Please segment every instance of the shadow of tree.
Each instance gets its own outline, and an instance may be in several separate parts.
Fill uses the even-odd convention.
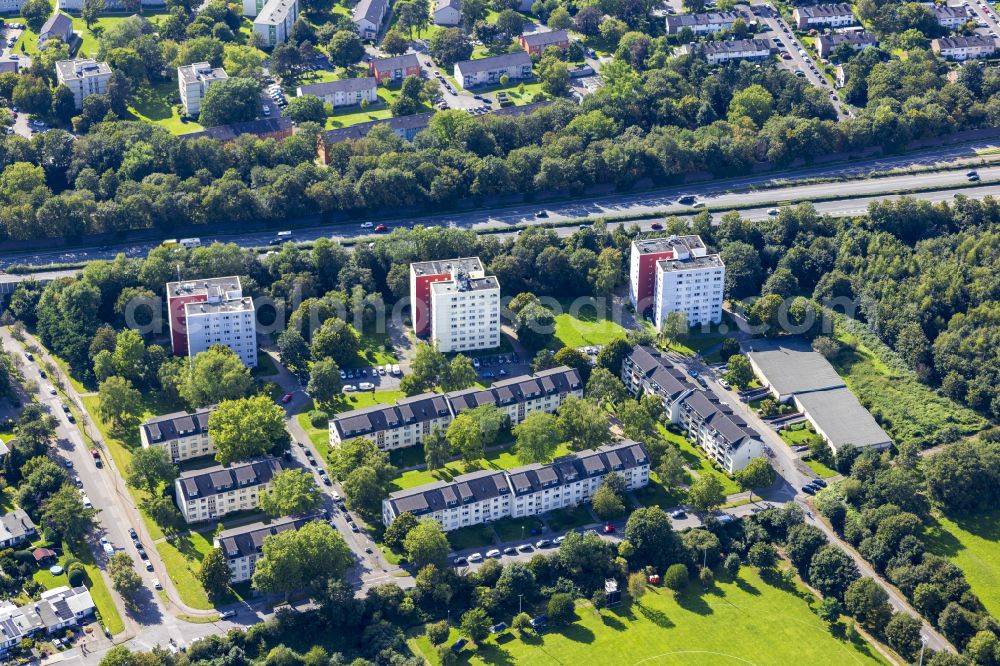
[[[710,605],[704,599],[700,593],[700,588],[692,585],[680,595],[676,597],[678,605],[687,610],[702,615],[708,615],[714,612]]]
[[[599,615],[603,624],[614,631],[623,631],[627,628],[625,624],[615,616],[606,614],[602,612]]]
[[[595,640],[596,636],[591,630],[575,622],[562,627],[559,631],[561,635],[570,640],[583,643],[591,643]]]
[[[647,607],[640,603],[635,605],[637,605],[638,613],[651,622],[662,628],[673,628],[675,625],[663,611]]]

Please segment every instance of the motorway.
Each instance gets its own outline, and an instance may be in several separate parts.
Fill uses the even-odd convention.
[[[949,199],[959,192],[975,197],[1000,194],[1000,186],[969,187],[963,167],[976,164],[984,181],[1000,177],[1000,168],[981,166],[995,159],[996,155],[976,156],[975,152],[998,147],[1000,141],[984,140],[967,144],[900,156],[878,158],[796,170],[794,174],[766,174],[635,193],[613,194],[542,204],[524,204],[498,209],[480,209],[423,216],[412,216],[384,222],[389,227],[417,224],[482,230],[545,222],[552,223],[602,218],[687,213],[692,208],[675,202],[683,194],[693,195],[710,210],[723,211],[730,207],[760,206],[762,210],[742,210],[747,217],[760,216],[779,202],[796,202],[843,196],[847,191],[855,197],[816,204],[819,211],[833,215],[848,215],[863,212],[870,201],[895,197],[897,192],[925,188],[955,188],[944,192],[930,192],[913,195],[933,201]],[[159,244],[157,240],[100,247],[48,250],[21,253],[7,252],[0,259],[0,269],[13,264],[34,265],[67,264],[99,259],[113,259],[120,251],[131,257],[142,257]],[[317,225],[295,231],[293,239],[300,242],[325,237],[346,241],[370,237],[371,232],[355,222],[324,224],[318,216],[300,223],[312,222]],[[235,243],[243,247],[263,247],[275,238],[273,231],[227,234],[198,234],[204,244],[215,241]],[[870,178],[869,174],[907,168],[950,168],[954,169]],[[807,181],[821,179],[853,179],[818,183]],[[547,215],[541,219],[535,214],[542,211]]]

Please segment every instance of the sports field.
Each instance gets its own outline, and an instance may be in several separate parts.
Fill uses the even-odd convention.
[[[942,516],[937,516],[937,524],[928,530],[927,539],[929,550],[937,554],[948,557],[964,571],[967,580],[988,611],[995,617],[1000,616],[1000,509],[953,521]]]
[[[626,602],[597,614],[589,604],[578,605],[576,623],[522,640],[514,631],[488,639],[480,650],[463,649],[459,663],[536,665],[575,664],[629,666],[644,664],[651,666],[784,666],[791,664],[837,664],[857,666],[887,663],[872,646],[857,636],[854,641],[834,636],[811,609],[799,588],[782,589],[763,581],[756,572],[744,567],[737,583],[717,583],[712,591],[704,595],[697,583],[678,599],[663,589],[648,592],[637,605]],[[411,645],[435,665],[439,663],[426,637],[411,640]]]

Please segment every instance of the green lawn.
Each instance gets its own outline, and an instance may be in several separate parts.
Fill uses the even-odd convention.
[[[808,467],[822,478],[829,478],[839,475],[838,471],[827,466],[821,462],[812,458],[809,458],[802,460]]]
[[[712,463],[699,448],[684,437],[673,432],[659,425],[660,430],[668,441],[672,442],[678,447],[687,467],[699,475],[710,474],[716,476],[722,483],[725,495],[735,494],[744,490],[735,481]]]
[[[648,485],[635,491],[634,494],[639,501],[646,507],[653,506],[658,506],[664,510],[671,509],[685,503],[687,499],[687,494],[683,491],[672,492],[666,489],[660,482],[656,473],[652,472],[650,476],[650,481]]]
[[[939,394],[918,380],[912,372],[896,371],[881,359],[877,351],[849,332],[837,321],[836,339],[845,345],[832,362],[838,372],[863,405],[870,410],[889,435],[897,441],[914,441],[925,446],[937,443],[937,436],[942,430],[955,428],[962,434],[968,435],[987,427],[987,422],[971,410]],[[882,344],[872,341],[873,347]]]
[[[369,105],[364,110],[359,106],[340,107],[327,120],[325,129],[334,129],[371,121],[385,119],[392,117],[390,106],[399,96],[398,86],[390,89],[379,85],[378,92],[379,101]],[[433,111],[431,107],[424,105],[419,109],[419,112]]]
[[[398,363],[399,359],[394,350],[388,333],[381,333],[372,332],[361,335],[358,367],[379,366]]]
[[[81,557],[75,558],[82,562],[86,571],[88,581],[87,586],[105,626],[113,634],[117,634],[123,631],[125,627],[111,594],[89,550]],[[33,579],[49,590],[57,587],[69,585],[66,574],[54,576],[45,568],[40,568],[33,575]],[[59,564],[65,568],[65,564],[68,558],[64,544],[64,555],[59,558]]]
[[[500,470],[509,469],[523,465],[513,452],[513,445],[495,449],[477,463],[469,468],[461,461],[455,461],[447,464],[443,469],[430,472],[423,470],[414,470],[402,473],[394,481],[391,488],[392,491],[410,488],[417,486],[442,480],[449,480],[458,475],[478,469],[493,469]],[[571,451],[566,445],[561,445],[556,451],[555,456],[565,455]]]
[[[626,331],[621,325],[609,319],[609,313],[605,307],[601,307],[594,299],[581,299],[560,304],[559,313],[555,318],[555,337],[553,348],[570,347],[579,347],[591,345],[603,345],[618,337],[625,337]]]
[[[178,111],[179,96],[177,85],[171,82],[165,82],[150,86],[142,87],[137,91],[129,110],[139,120],[160,126],[173,134],[181,135],[202,130],[203,126],[193,121],[182,119]]]
[[[155,545],[164,562],[170,577],[182,601],[187,605],[195,609],[208,610],[214,607],[196,576],[200,561],[213,549],[212,534],[191,533],[191,534],[176,538],[171,541],[163,541]]]
[[[453,550],[459,551],[471,548],[480,548],[494,545],[495,542],[493,530],[487,525],[475,525],[448,532],[447,536]]]
[[[96,386],[87,387],[76,379],[70,371],[69,364],[64,360],[50,352],[49,355],[55,362],[57,366],[61,369],[64,375],[69,378],[70,384],[77,393],[83,394],[97,390]]]
[[[963,570],[970,585],[988,611],[995,617],[1000,616],[1000,509],[953,520],[939,515],[935,525],[928,529],[926,539],[930,551],[949,558]]]
[[[525,538],[530,538],[534,535],[541,534],[544,524],[538,517],[531,516],[522,519],[508,518],[493,523],[493,527],[502,542],[506,542],[518,540]]]
[[[78,51],[78,56],[94,56],[98,53],[99,47],[98,37],[94,33],[87,29],[84,20],[78,16],[72,17],[74,30],[82,36],[82,43]],[[102,30],[106,30],[130,18],[133,14],[122,14],[120,15],[106,15],[101,17],[93,24],[92,28],[97,28],[98,33]],[[167,16],[167,12],[153,12],[145,11],[142,15],[152,22],[156,22],[158,18]]]
[[[813,597],[800,587],[779,588],[763,581],[755,571],[745,566],[736,582],[719,582],[706,594],[695,584],[679,597],[661,588],[651,589],[638,604],[628,601],[597,613],[586,601],[577,605],[577,621],[564,628],[551,627],[546,633],[521,639],[515,631],[487,639],[478,650],[469,646],[460,653],[459,663],[480,665],[529,664],[536,666],[567,664],[673,666],[785,666],[789,664],[847,664],[858,666],[886,663],[868,642],[835,637],[809,607]],[[434,666],[440,663],[426,636],[410,639],[410,645]],[[508,616],[494,620],[511,621]]]
[[[778,433],[782,440],[792,446],[808,445],[820,438],[808,424],[796,424],[794,427],[783,429]]]
[[[576,528],[596,522],[589,510],[589,505],[585,504],[581,504],[574,507],[556,510],[544,514],[545,520],[553,531],[559,532]]]

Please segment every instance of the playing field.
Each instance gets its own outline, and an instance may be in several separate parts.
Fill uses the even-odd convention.
[[[948,557],[965,572],[967,580],[986,608],[995,617],[1000,616],[1000,509],[957,520],[951,520],[942,516],[937,517],[937,525],[928,530],[927,541],[932,552]]]
[[[763,581],[754,571],[744,567],[738,583],[719,583],[707,595],[695,584],[677,601],[672,593],[659,589],[647,593],[638,604],[625,603],[597,614],[589,604],[577,606],[578,621],[568,626],[524,641],[513,632],[488,640],[479,651],[462,650],[460,663],[537,665],[572,664],[631,666],[643,663],[652,666],[786,666],[790,664],[828,664],[861,665],[886,663],[872,646],[858,638],[856,642],[834,636],[810,609],[800,589],[780,589]],[[425,636],[410,642],[434,664],[439,663]]]

